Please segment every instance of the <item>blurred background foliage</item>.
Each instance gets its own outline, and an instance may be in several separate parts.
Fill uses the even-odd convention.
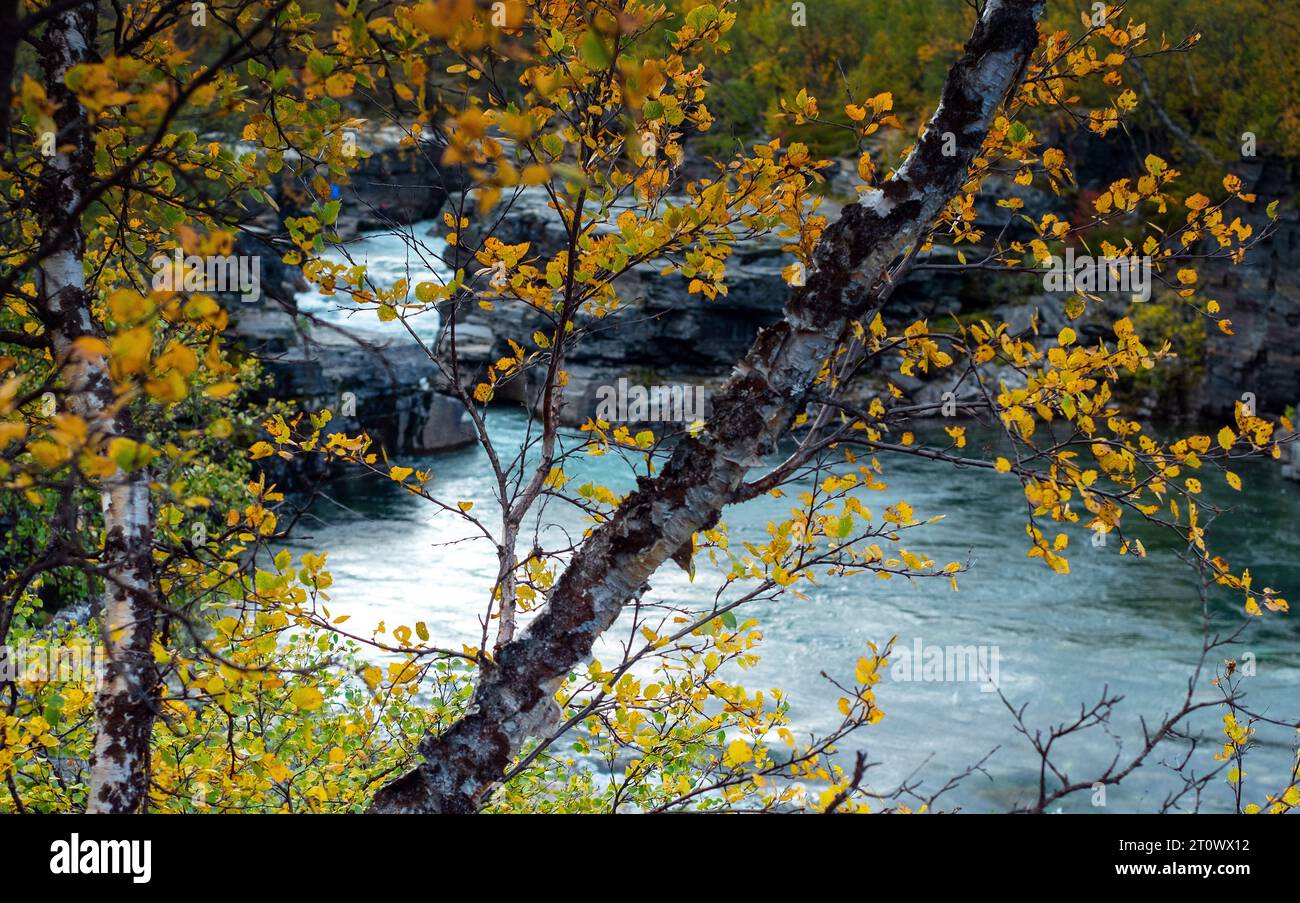
[[[851,153],[851,133],[823,123],[797,126],[779,115],[779,102],[805,89],[818,99],[823,118],[847,123],[843,106],[885,90],[893,93],[895,109],[914,135],[936,103],[946,69],[957,56],[977,16],[975,2],[963,0],[746,0],[728,37],[729,51],[710,60],[710,107],[717,121],[710,132],[695,139],[698,152],[728,156],[738,145],[772,137],[801,141],[825,156]],[[1300,54],[1300,5],[1290,0],[1130,0],[1122,17],[1147,24],[1155,49],[1163,35],[1172,46],[1191,34],[1200,34],[1199,44],[1189,52],[1162,56],[1145,64],[1146,85],[1126,71],[1126,82],[1141,98],[1134,126],[1168,134],[1174,161],[1189,168],[1202,154],[1169,132],[1169,121],[1220,160],[1239,157],[1242,132],[1251,131],[1257,136],[1260,154],[1294,158],[1300,155]],[[1081,17],[1092,12],[1091,2],[1048,3],[1043,29],[1076,27]],[[319,14],[322,47],[338,18],[334,0],[299,0],[301,8]],[[214,30],[192,29],[193,53],[199,61],[219,53]],[[432,59],[428,77],[431,84],[456,82]],[[707,0],[666,0],[665,5],[683,14]],[[358,94],[348,102],[364,108],[365,98]]]
[[[716,147],[730,140],[749,140],[765,133],[805,141],[815,150],[832,155],[850,151],[848,133],[824,126],[792,126],[777,117],[779,97],[792,97],[803,87],[816,96],[825,117],[843,119],[843,105],[882,90],[893,91],[897,112],[913,129],[933,110],[946,69],[957,56],[975,18],[974,5],[956,0],[808,0],[803,28],[791,24],[797,8],[786,0],[757,0],[741,11],[731,36],[732,52],[714,62],[713,109],[718,121],[711,143]],[[1141,97],[1139,124],[1159,131],[1164,125],[1151,101],[1157,97],[1169,119],[1222,159],[1237,157],[1243,131],[1254,131],[1261,151],[1291,158],[1300,153],[1300,102],[1297,98],[1300,58],[1294,49],[1300,36],[1300,6],[1288,0],[1136,0],[1126,5],[1126,16],[1146,23],[1153,37],[1165,36],[1172,46],[1193,33],[1201,36],[1193,52],[1164,57],[1144,65],[1148,85],[1132,85]],[[1068,28],[1091,8],[1090,3],[1048,3],[1046,28]],[[1189,158],[1196,151],[1180,148]]]

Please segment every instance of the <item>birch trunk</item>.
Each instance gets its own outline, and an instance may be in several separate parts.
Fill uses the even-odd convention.
[[[39,51],[47,94],[58,107],[55,117],[57,150],[41,176],[37,206],[51,251],[40,263],[40,313],[56,359],[62,362],[68,409],[86,420],[92,435],[105,441],[134,432],[128,412],[120,408],[103,362],[76,353],[74,342],[82,336],[104,336],[93,320],[83,268],[85,236],[80,220],[82,200],[93,173],[93,139],[87,113],[64,83],[68,69],[93,59],[98,13],[96,1],[88,0],[51,18]],[[104,486],[101,501],[106,534],[101,561],[106,586],[99,613],[108,662],[104,679],[96,691],[96,735],[90,762],[88,813],[128,813],[142,810],[148,787],[149,741],[156,705],[156,676],[151,653],[155,614],[151,556],[152,522],[147,472],[120,473]]]
[[[806,285],[791,292],[783,321],[762,331],[719,395],[702,436],[681,441],[663,472],[627,498],[612,519],[589,535],[556,585],[545,609],[482,672],[470,712],[438,736],[426,736],[420,747],[421,761],[410,771],[379,790],[371,812],[474,812],[481,807],[527,738],[553,724],[558,712],[552,695],[569,670],[587,658],[596,639],[613,624],[626,602],[642,590],[650,576],[698,531],[713,526],[737,492],[751,463],[773,449],[802,408],[822,364],[844,339],[851,323],[876,307],[888,268],[927,228],[965,180],[1003,98],[1017,87],[1037,42],[1037,23],[1043,0],[988,0],[962,56],[948,72],[940,104],[917,146],[894,177],[849,206],[821,238]],[[956,140],[956,154],[944,155],[945,134]]]

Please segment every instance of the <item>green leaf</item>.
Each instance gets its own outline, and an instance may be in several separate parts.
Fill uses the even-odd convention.
[[[694,29],[697,33],[701,32],[719,19],[719,11],[713,4],[706,4],[694,8],[687,13],[685,20],[687,25]]]
[[[839,539],[847,538],[853,532],[854,520],[851,513],[847,513],[839,519],[834,528],[834,536]]]
[[[611,58],[609,50],[601,36],[593,30],[588,30],[583,39],[579,49],[580,54],[584,60],[597,69],[603,69],[609,65]]]
[[[558,133],[549,133],[541,138],[541,145],[546,152],[553,157],[558,157],[564,152],[564,140]]]
[[[43,712],[43,717],[52,727],[57,725],[60,721],[64,703],[63,697],[56,693],[49,698]]]
[[[329,74],[335,68],[335,63],[334,59],[318,51],[312,51],[308,56],[307,62],[310,70],[319,77],[323,77]]]

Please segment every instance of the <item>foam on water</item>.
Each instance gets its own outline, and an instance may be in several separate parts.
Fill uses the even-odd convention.
[[[439,223],[434,219],[403,226],[363,233],[357,238],[328,249],[322,256],[330,261],[346,265],[366,265],[368,283],[377,288],[389,289],[401,279],[406,279],[408,295],[413,300],[416,286],[421,281],[447,282],[453,273],[442,258],[448,246],[442,238],[427,233]],[[384,334],[407,335],[400,321],[381,322],[373,310],[357,308],[345,294],[324,295],[315,286],[295,296],[300,309],[324,320],[351,328]],[[418,336],[424,339],[435,339],[439,324],[437,311],[429,310],[407,316],[407,321]]]

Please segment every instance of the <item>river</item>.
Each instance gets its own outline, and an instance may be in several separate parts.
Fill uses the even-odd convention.
[[[1147,560],[1119,556],[1117,543],[1095,549],[1079,529],[1071,531],[1071,574],[1059,575],[1027,556],[1024,500],[1014,479],[906,458],[884,462],[888,489],[863,499],[875,511],[904,498],[919,517],[946,516],[907,542],[939,562],[973,560],[956,593],[940,582],[882,581],[872,576],[820,580],[803,601],[790,596],[749,609],[765,630],[761,664],[739,678],[750,688],[782,687],[790,696],[796,731],[825,732],[838,722],[837,691],[818,674],[848,677],[870,641],[881,644],[896,635],[898,648],[976,646],[996,652],[999,685],[1033,729],[1073,719],[1107,687],[1124,697],[1106,731],[1095,728],[1060,743],[1053,760],[1076,781],[1099,774],[1115,756],[1131,757],[1142,743],[1139,717],[1151,724],[1180,702],[1201,645],[1201,613],[1191,574],[1166,537],[1147,528],[1136,531],[1151,551]],[[464,523],[386,481],[343,478],[329,489],[335,504],[319,501],[293,541],[294,547],[328,551],[333,614],[350,613],[350,628],[364,636],[382,619],[390,627],[424,621],[438,646],[480,645],[480,615],[496,572],[496,556],[488,542],[467,540]],[[997,747],[984,769],[941,800],[941,806],[979,812],[1005,810],[1035,798],[1039,762],[1002,701],[975,681],[898,681],[891,671],[876,693],[886,717],[842,746],[849,768],[853,749],[864,748],[879,765],[870,772],[872,788],[887,789],[909,778],[931,792]],[[1235,564],[1249,564],[1258,585],[1271,585],[1293,595],[1300,586],[1299,484],[1284,480],[1272,462],[1238,467],[1246,487],[1236,494],[1207,473],[1206,497],[1237,507],[1212,527],[1211,544]],[[1300,632],[1294,615],[1267,614],[1250,625],[1236,658],[1252,654],[1256,672],[1242,681],[1250,707],[1282,719],[1300,717]],[[475,447],[403,462],[433,469],[432,489],[441,499],[475,501],[478,513],[492,506],[492,489],[483,451]],[[1295,731],[1261,726],[1246,765],[1246,802],[1283,789],[1294,758]],[[1151,811],[1181,783],[1162,763],[1178,759],[1184,747],[1171,745],[1123,783],[1106,791],[1104,812]],[[765,536],[767,523],[787,516],[793,493],[786,499],[762,498],[726,511],[733,543]],[[654,576],[652,598],[705,606],[717,585],[703,565],[693,582],[671,563]],[[576,485],[593,480],[623,492],[632,486],[625,467],[613,456],[585,459],[568,474]],[[1192,761],[1198,771],[1210,770],[1222,741],[1220,708],[1196,714],[1190,726],[1207,737]],[[523,441],[526,417],[519,409],[493,408],[488,423],[499,448],[514,453]],[[399,240],[373,238],[361,248],[394,269],[411,266]],[[575,537],[584,527],[576,511],[552,504],[544,520]],[[1203,811],[1232,811],[1232,794],[1220,779],[1204,794]],[[1216,628],[1229,631],[1245,616],[1225,599],[1215,599]],[[1102,811],[1085,791],[1054,808],[1066,811]],[[1218,693],[1202,676],[1198,699]],[[309,297],[319,311],[327,299]]]

